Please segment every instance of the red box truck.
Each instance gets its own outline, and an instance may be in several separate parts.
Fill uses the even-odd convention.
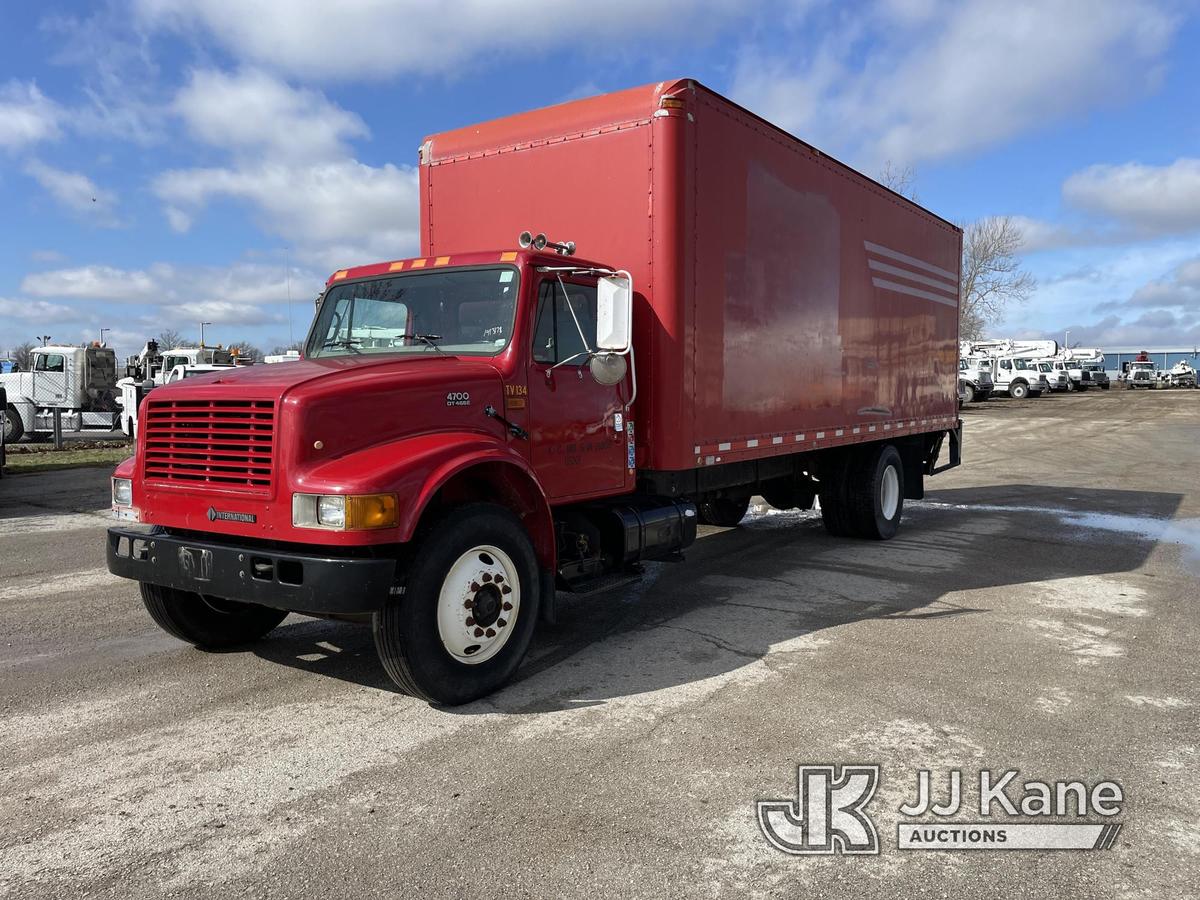
[[[733,527],[756,492],[781,509],[811,508],[816,497],[830,533],[885,540],[898,528],[905,500],[923,496],[925,478],[959,462],[956,367],[961,230],[691,80],[676,80],[582,100],[430,137],[420,147],[421,255],[339,270],[328,280],[300,362],[220,373],[161,388],[143,402],[136,455],[113,475],[113,511],[128,522],[108,532],[108,568],[138,582],[149,613],[166,631],[202,647],[242,643],[262,637],[290,611],[371,623],[382,663],[400,689],[436,702],[461,703],[495,690],[514,674],[539,620],[553,620],[556,591],[591,592],[637,574],[645,561],[678,559],[702,523]]]

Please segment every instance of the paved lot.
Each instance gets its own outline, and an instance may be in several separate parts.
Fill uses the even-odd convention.
[[[738,529],[706,533],[682,565],[657,565],[640,588],[568,603],[560,625],[544,633],[518,684],[488,701],[445,712],[391,692],[380,670],[366,628],[293,617],[252,652],[202,654],[156,631],[129,585],[108,576],[102,564],[108,473],[85,470],[0,480],[0,895],[25,897],[198,895],[272,897],[377,896],[1004,896],[1177,897],[1200,891],[1197,658],[1200,561],[1200,392],[1108,392],[967,408],[966,466],[935,480],[929,500],[909,505],[901,537],[883,545],[830,538],[814,514],[757,514]],[[972,783],[978,768],[1019,769],[1024,777],[1120,781],[1128,795],[1115,848],[1092,852],[908,852],[895,849],[897,806],[912,795],[917,770],[958,766]],[[768,846],[755,825],[754,800],[795,795],[797,763],[881,763],[882,783],[872,806],[884,847],[879,857],[789,857]]]

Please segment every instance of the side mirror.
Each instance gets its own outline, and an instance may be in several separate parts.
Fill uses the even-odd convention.
[[[593,355],[589,362],[589,369],[594,380],[599,384],[609,386],[618,384],[624,379],[628,371],[628,364],[625,356],[610,352],[604,352]]]
[[[620,354],[629,350],[632,340],[632,281],[626,274],[601,277],[598,282],[597,303],[597,335],[596,345],[598,350],[609,351]]]

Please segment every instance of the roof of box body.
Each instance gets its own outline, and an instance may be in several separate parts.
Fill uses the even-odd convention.
[[[703,91],[734,107],[759,123],[856,175],[867,180],[905,203],[956,231],[962,232],[959,226],[770,122],[757,114],[691,78],[675,78],[637,87],[553,105],[427,136],[419,149],[420,165],[435,165],[459,159],[495,154],[591,132],[600,133],[647,122],[659,111],[663,97],[681,96],[687,92]]]

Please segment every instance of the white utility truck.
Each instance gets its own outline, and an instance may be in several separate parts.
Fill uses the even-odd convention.
[[[962,357],[959,363],[959,380],[962,390],[964,403],[987,400],[994,389],[994,384],[989,360],[983,357]]]
[[[1006,340],[963,341],[960,345],[960,358],[966,357],[985,360],[990,364],[994,392],[1006,393],[1015,400],[1038,396],[1050,390],[1051,385],[1046,373],[1039,369],[1033,360],[1057,354],[1059,345],[1053,341],[1037,341],[1019,342]]]
[[[189,369],[205,367],[230,368],[236,364],[236,354],[221,347],[206,347],[174,348],[160,353],[156,341],[148,341],[137,357],[129,357],[126,368],[126,376],[119,380],[117,402],[120,408],[120,429],[131,438],[136,436],[138,409],[141,400],[150,390],[167,382],[168,375],[177,368]]]
[[[36,348],[31,351],[30,371],[0,374],[0,383],[6,388],[7,400],[4,419],[5,441],[12,444],[25,435],[33,437],[53,433],[55,410],[61,411],[61,426],[64,434],[89,431],[108,432],[116,426],[118,412],[116,356],[113,350],[96,342],[86,347],[50,346]]]

